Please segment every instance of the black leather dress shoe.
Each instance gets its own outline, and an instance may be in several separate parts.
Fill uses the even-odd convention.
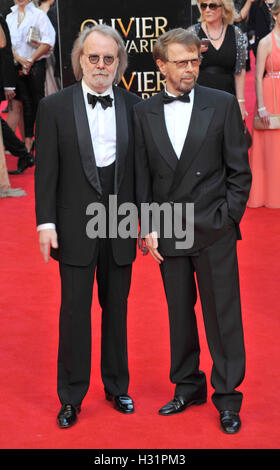
[[[19,158],[17,170],[12,170],[8,172],[9,174],[14,175],[22,174],[28,167],[32,167],[34,165],[35,161],[34,157],[30,154],[28,154],[24,157]]]
[[[234,434],[238,432],[241,426],[241,421],[238,412],[230,411],[231,410],[220,411],[220,420],[221,428],[225,433],[230,434]]]
[[[129,395],[125,394],[117,396],[112,396],[109,392],[105,391],[105,394],[106,400],[111,401],[114,403],[114,408],[118,411],[122,413],[129,414],[134,412],[134,404],[132,399]]]
[[[200,405],[206,402],[206,397],[204,398],[194,398],[196,397],[186,400],[184,397],[180,396],[175,396],[174,399],[169,402],[159,410],[159,414],[166,416],[171,415],[182,412],[188,407],[192,405]]]
[[[76,407],[70,404],[66,404],[61,407],[61,408],[59,413],[57,417],[57,424],[58,424],[60,428],[67,428],[73,425],[77,420],[77,414],[79,414],[81,410],[81,406],[76,406]]]

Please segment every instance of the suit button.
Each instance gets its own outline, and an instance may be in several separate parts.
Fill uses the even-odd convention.
[[[197,171],[196,174],[197,177],[200,177],[201,176],[201,172],[199,171]]]

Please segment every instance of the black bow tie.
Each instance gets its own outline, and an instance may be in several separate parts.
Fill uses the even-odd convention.
[[[113,99],[109,96],[111,95],[101,96],[93,95],[89,93],[87,95],[88,103],[92,105],[93,109],[94,108],[98,100],[100,102],[103,109],[105,109],[108,107],[112,107],[112,105]]]
[[[177,96],[172,96],[168,95],[164,90],[163,95],[163,102],[164,104],[168,104],[176,100],[180,101],[185,102],[185,103],[190,102],[189,92],[185,92],[184,94]]]

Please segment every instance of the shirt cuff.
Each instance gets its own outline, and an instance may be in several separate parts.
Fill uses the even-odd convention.
[[[56,229],[56,225],[52,223],[44,223],[46,224],[41,224],[37,226],[37,230],[38,232],[42,230],[49,229],[54,229],[54,230]]]

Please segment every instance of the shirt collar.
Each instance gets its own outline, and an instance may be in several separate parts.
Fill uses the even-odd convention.
[[[192,100],[194,95],[194,88],[192,88],[189,94],[190,100]],[[167,91],[166,84],[165,87],[165,91],[167,95],[172,96],[177,96],[175,95],[174,95]]]
[[[85,94],[89,93],[98,96],[104,96],[109,94],[111,96],[114,100],[113,87],[111,86],[104,92],[100,94],[99,94],[89,87],[88,86],[84,81],[83,79],[81,83],[82,84],[82,88],[84,93]]]
[[[37,11],[37,7],[35,7],[35,6],[32,1],[28,3],[25,8],[25,11],[29,9],[31,9],[35,8]],[[17,4],[11,7],[12,12],[16,12],[18,9],[19,8]]]

